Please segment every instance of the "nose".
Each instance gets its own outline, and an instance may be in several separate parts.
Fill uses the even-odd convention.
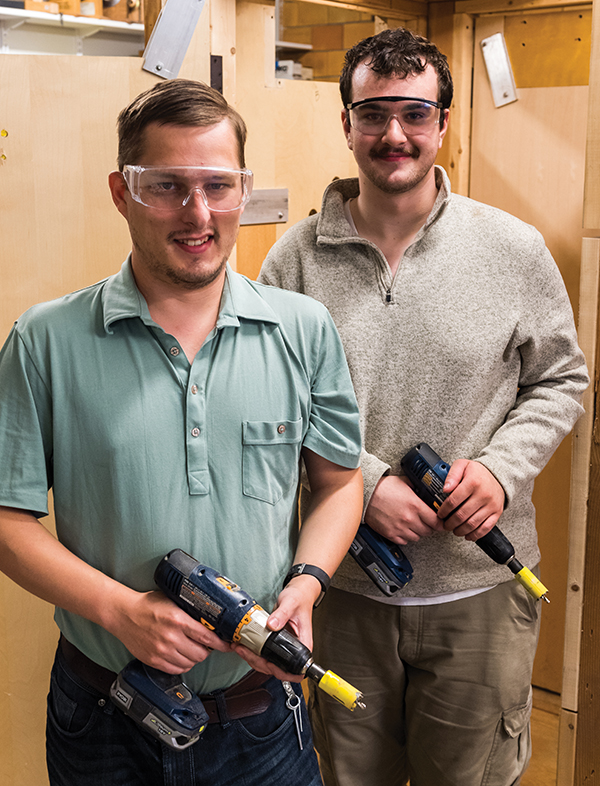
[[[183,201],[183,209],[186,211],[194,211],[197,213],[201,213],[205,219],[210,217],[210,210],[207,203],[207,199],[204,191],[198,186],[193,188],[192,188]]]
[[[386,124],[382,138],[390,144],[397,144],[407,140],[407,136],[398,116],[396,115],[390,115]]]

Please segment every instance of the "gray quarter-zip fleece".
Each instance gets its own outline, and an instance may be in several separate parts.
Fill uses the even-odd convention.
[[[265,283],[302,292],[326,304],[342,337],[360,409],[364,446],[362,458],[366,507],[377,483],[384,474],[401,475],[400,458],[416,443],[425,441],[448,462],[464,457],[482,462],[505,489],[507,504],[498,524],[513,543],[522,562],[533,567],[539,560],[532,493],[534,480],[583,411],[579,400],[589,381],[583,354],[579,348],[570,303],[559,271],[537,230],[503,211],[452,193],[445,170],[435,167],[439,193],[429,217],[406,252],[393,279],[382,251],[372,242],[354,235],[344,215],[344,202],[358,195],[358,180],[334,181],[325,192],[321,212],[292,226],[269,252],[258,280]],[[471,542],[447,533],[439,533],[403,547],[414,568],[414,577],[402,594],[421,597],[489,586],[511,578],[505,568],[497,566]],[[332,581],[340,589],[372,595],[375,587],[348,556]]]

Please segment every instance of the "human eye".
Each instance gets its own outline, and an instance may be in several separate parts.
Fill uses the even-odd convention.
[[[225,175],[221,174],[211,178],[204,183],[203,188],[208,197],[214,200],[222,200],[227,199],[233,194],[240,190],[240,179],[232,175]]]
[[[206,183],[205,190],[213,193],[217,193],[224,192],[233,187],[231,183],[228,182],[218,181]]]
[[[167,193],[177,189],[177,185],[171,181],[161,181],[154,184],[154,188],[159,192],[163,192]]]
[[[169,175],[160,173],[148,178],[144,185],[144,189],[147,194],[157,198],[162,198],[169,197],[173,195],[177,195],[182,192],[184,188],[180,180]]]
[[[425,104],[414,104],[404,108],[402,113],[403,119],[405,122],[416,126],[428,124],[436,111],[431,105]]]
[[[374,105],[368,104],[360,107],[356,110],[357,116],[360,121],[364,123],[373,124],[379,123],[386,118],[386,111],[379,105]]]

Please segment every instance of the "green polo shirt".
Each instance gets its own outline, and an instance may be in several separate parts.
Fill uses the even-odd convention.
[[[359,466],[360,440],[357,407],[339,336],[325,307],[308,297],[254,283],[228,269],[218,321],[191,365],[177,341],[152,320],[146,302],[135,284],[128,259],[117,274],[93,286],[29,310],[16,323],[0,355],[0,504],[47,515],[48,489],[52,487],[58,538],[75,554],[117,580],[139,591],[152,590],[154,569],[164,554],[178,547],[234,580],[269,610],[273,606],[296,549],[300,449],[304,446],[347,469]],[[117,672],[132,658],[124,646],[104,629],[76,615],[57,608],[55,620],[68,639],[97,663]],[[232,684],[249,669],[236,655],[214,652],[188,675],[189,685],[201,693]]]

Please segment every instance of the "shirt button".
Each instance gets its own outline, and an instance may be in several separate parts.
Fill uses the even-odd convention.
[[[194,395],[196,395],[198,391],[198,388],[195,384],[191,386],[191,393]]]
[[[196,427],[191,430],[191,435],[194,437],[198,437],[200,434],[200,429],[197,427]]]
[[[285,425],[282,424],[278,426],[277,430],[279,434],[281,434],[285,433],[286,429]]]
[[[172,347],[170,350],[170,354],[173,356],[178,356],[180,352],[179,348],[175,347]]]

